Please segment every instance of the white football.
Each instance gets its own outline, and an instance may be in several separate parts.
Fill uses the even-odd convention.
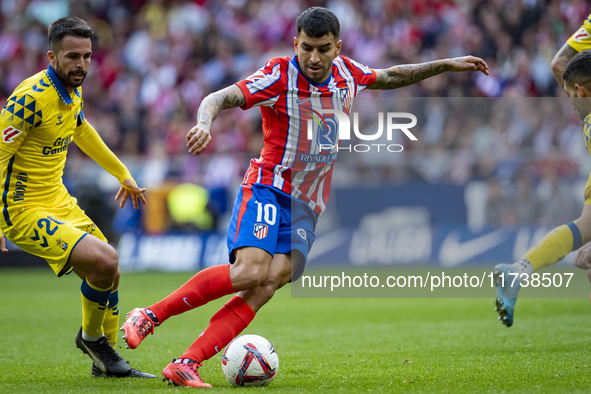
[[[253,387],[256,386],[265,386],[271,383],[276,375],[279,367],[279,359],[274,347],[267,339],[258,335],[249,334],[240,336],[234,339],[226,348],[222,357],[222,370],[228,382],[235,386]]]

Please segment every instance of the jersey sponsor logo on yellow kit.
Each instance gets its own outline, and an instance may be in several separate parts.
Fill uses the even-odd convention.
[[[69,144],[72,140],[72,136],[70,136],[63,138],[57,138],[52,147],[43,147],[43,152],[42,150],[43,155],[52,155],[60,153],[66,151]]]
[[[15,202],[22,201],[25,199],[25,195],[28,178],[28,174],[23,172],[19,172],[16,176],[16,180],[15,188],[13,194],[13,201]]]

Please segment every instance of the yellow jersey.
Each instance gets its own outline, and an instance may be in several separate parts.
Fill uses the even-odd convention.
[[[582,132],[584,140],[585,145],[588,150],[588,151],[591,155],[591,113],[586,116],[586,117],[583,121]]]
[[[69,93],[50,65],[47,70],[38,73],[22,82],[10,96],[0,114],[1,139],[0,144],[0,168],[2,175],[2,211],[0,227],[12,226],[11,216],[19,214],[29,207],[44,208],[59,207],[63,208],[74,207],[77,200],[70,196],[62,181],[68,145],[73,141],[86,153],[106,170],[122,182],[126,179],[133,179],[126,168],[106,146],[96,131],[84,118],[82,92],[80,87]]]
[[[583,50],[591,49],[591,13],[583,24],[567,41],[570,46],[578,52],[585,51]]]

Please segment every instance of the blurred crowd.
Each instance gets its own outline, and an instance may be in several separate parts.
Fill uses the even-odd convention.
[[[251,157],[257,157],[263,141],[259,111],[226,111],[215,121],[212,144],[204,154],[196,158],[186,154],[185,135],[194,124],[197,109],[204,96],[251,74],[273,56],[292,56],[296,17],[308,6],[323,5],[335,12],[341,23],[342,53],[373,68],[472,54],[486,59],[491,71],[490,77],[475,73],[448,73],[415,85],[391,92],[365,92],[368,101],[417,97],[562,97],[554,101],[565,114],[562,122],[547,122],[536,103],[524,118],[507,119],[499,110],[500,121],[481,125],[478,116],[468,117],[460,124],[452,112],[447,112],[433,103],[426,109],[428,122],[418,144],[405,144],[406,153],[374,168],[362,157],[348,158],[334,178],[337,183],[348,179],[402,182],[411,180],[464,184],[474,178],[512,184],[524,170],[534,182],[541,182],[547,172],[574,177],[587,171],[572,153],[581,151],[580,127],[560,87],[555,82],[549,64],[555,53],[591,12],[591,5],[584,1],[497,0],[487,1],[384,0],[276,1],[218,0],[1,0],[0,5],[0,102],[4,102],[13,89],[25,78],[47,67],[47,25],[63,15],[78,15],[90,24],[96,33],[91,69],[83,87],[85,114],[111,148],[129,164],[141,184],[154,189],[170,181],[197,183],[211,190],[234,188],[241,178]],[[97,172],[77,165],[69,168],[66,177]],[[87,162],[74,148],[71,157],[76,164]]]

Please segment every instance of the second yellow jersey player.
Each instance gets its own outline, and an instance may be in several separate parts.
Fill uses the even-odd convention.
[[[577,52],[580,52],[591,48],[591,13],[584,22],[582,26],[567,40],[567,44]]]
[[[566,255],[572,251],[578,250],[575,265],[586,270],[591,268],[590,242],[591,236],[591,173],[585,188],[585,203],[580,217],[568,223],[555,227],[551,231],[516,262],[512,264],[499,264],[494,268],[497,276],[496,295],[496,309],[503,324],[510,328],[513,324],[515,306],[522,279],[527,281],[529,276],[542,269],[561,261]],[[567,41],[557,53],[552,61],[551,66],[558,84],[563,88],[571,99],[572,106],[583,121],[582,134],[586,148],[591,154],[591,116],[588,98],[591,94],[587,81],[587,75],[591,75],[590,63],[591,35],[591,14],[583,24]],[[569,70],[570,86],[564,82],[565,70]],[[507,281],[509,274],[520,280]],[[591,269],[588,274],[591,281]]]
[[[577,31],[571,35],[555,55],[551,63],[551,67],[558,84],[561,88],[564,88],[563,83],[563,74],[568,63],[576,54],[585,50],[591,49],[591,13]]]

